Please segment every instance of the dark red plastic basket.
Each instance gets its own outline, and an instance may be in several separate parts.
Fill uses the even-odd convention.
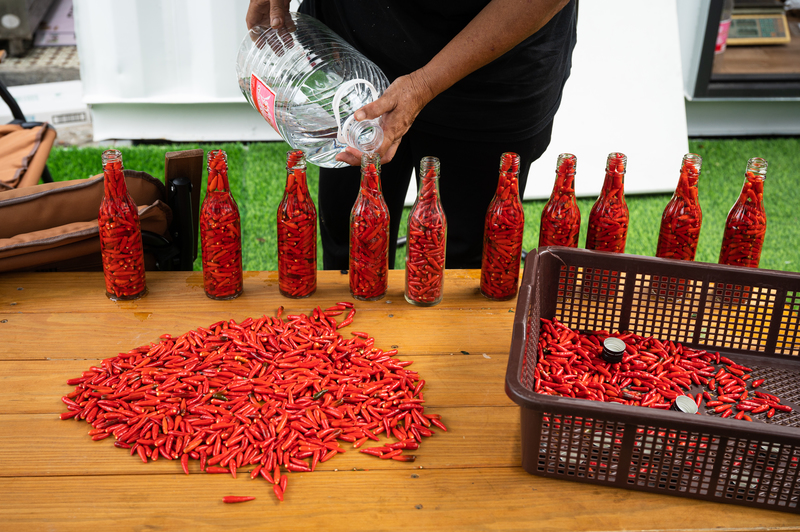
[[[800,341],[800,274],[546,246],[528,254],[517,303],[506,381],[506,394],[521,407],[522,468],[536,475],[797,513],[800,496]],[[753,379],[765,377],[764,391],[780,396],[795,411],[764,421],[755,418],[753,422],[540,394],[533,391],[540,318],[555,318],[576,331],[627,331],[718,353],[753,369]]]

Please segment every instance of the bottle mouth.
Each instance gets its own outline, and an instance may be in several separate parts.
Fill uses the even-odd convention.
[[[346,133],[347,139],[347,144],[355,148],[364,153],[372,153],[377,151],[383,142],[384,136],[383,131],[377,119],[371,119],[358,122],[354,121],[351,124]]]

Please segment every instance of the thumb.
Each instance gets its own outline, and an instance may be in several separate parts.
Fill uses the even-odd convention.
[[[392,102],[385,96],[381,96],[376,100],[362,107],[355,112],[354,117],[356,121],[362,121],[368,119],[374,119],[379,117],[387,112],[391,111],[395,106],[394,102]]]

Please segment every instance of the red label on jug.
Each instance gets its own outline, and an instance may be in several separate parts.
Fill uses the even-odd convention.
[[[273,128],[277,132],[278,130],[275,119],[275,94],[256,74],[252,74],[250,85],[251,94],[255,107],[264,118]]]

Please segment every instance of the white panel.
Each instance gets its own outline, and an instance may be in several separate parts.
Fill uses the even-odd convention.
[[[94,136],[95,140],[118,139],[160,139],[183,142],[232,141],[277,141],[281,138],[264,121],[259,114],[254,112],[248,102],[236,103],[170,104],[98,104],[93,106],[92,112]]]
[[[591,0],[579,2],[578,42],[574,52],[572,74],[566,85],[561,107],[555,118],[552,141],[546,153],[532,165],[524,197],[528,199],[549,197],[554,181],[558,153],[569,152],[577,156],[576,193],[581,196],[596,196],[602,187],[606,157],[611,152],[618,151],[628,155],[628,171],[625,178],[625,189],[628,194],[673,191],[678,179],[681,160],[688,148],[683,86],[675,0],[617,0],[613,2]]]
[[[694,94],[702,49],[710,6],[710,0],[676,0],[683,77],[685,94],[688,99],[692,98]]]
[[[686,102],[688,130],[690,136],[748,136],[771,135],[800,135],[800,100],[771,101],[749,100],[750,101],[698,100]]]

